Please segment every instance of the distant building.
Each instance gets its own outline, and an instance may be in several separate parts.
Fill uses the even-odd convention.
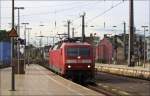
[[[96,47],[96,58],[99,62],[104,63],[112,63],[113,53],[113,46],[111,42],[110,43],[109,38],[105,37],[98,43],[98,45]]]
[[[134,43],[133,41],[134,50],[134,54],[137,62],[143,60],[144,58],[144,35],[136,34],[134,37]],[[125,48],[124,52],[125,52],[124,56],[125,55],[126,62],[128,58],[128,48],[129,50],[128,42],[129,44],[128,34],[126,34],[126,39],[124,43],[124,34],[121,34],[117,36],[119,39],[120,37],[120,39],[123,43],[124,44],[125,42],[125,46],[122,46]]]
[[[129,41],[128,36],[129,36],[128,34],[124,35],[125,34],[122,34],[118,35],[109,37],[105,36],[104,37],[98,44],[96,48],[96,59],[101,61],[105,61],[107,63],[112,63],[112,61],[115,61],[115,64],[125,64],[127,63],[128,55],[128,46],[129,48],[128,43]],[[142,35],[136,34],[134,40],[133,45],[134,43],[133,47],[134,45],[134,51],[136,62],[139,62],[143,60],[144,58],[144,36]],[[124,43],[124,37],[126,38]],[[149,53],[150,49],[149,50],[147,54]]]
[[[149,35],[146,39],[147,43],[146,46],[147,44],[147,61],[150,61],[150,37]]]
[[[125,62],[124,50],[125,49],[121,46],[120,45],[117,49],[117,64],[121,64],[125,63],[124,60]]]

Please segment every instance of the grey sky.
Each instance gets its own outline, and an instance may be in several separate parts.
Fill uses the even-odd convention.
[[[71,26],[76,28],[76,35],[80,35],[81,31],[81,27],[79,27],[81,24],[81,20],[80,15],[84,12],[86,12],[86,16],[85,21],[86,19],[86,24],[89,26],[93,25],[94,27],[93,28],[87,27],[86,30],[87,36],[91,33],[96,33],[100,36],[101,36],[105,33],[110,33],[114,34],[115,33],[110,30],[112,30],[112,26],[116,25],[118,27],[114,30],[122,30],[123,28],[123,21],[127,21],[126,22],[128,26],[129,11],[128,13],[129,8],[128,1],[122,2],[122,0],[117,0],[117,2],[113,1],[107,1],[107,0],[104,2],[103,0],[97,1],[42,1],[31,1],[27,0],[21,1],[17,0],[19,1],[16,1],[15,6],[19,7],[22,6],[26,8],[24,10],[20,10],[21,16],[21,22],[29,22],[33,30],[32,29],[31,37],[33,37],[33,35],[38,35],[40,34],[40,30],[42,31],[42,35],[48,36],[53,35],[55,35],[57,32],[62,33],[66,32],[67,28],[63,26],[66,24],[65,20],[69,19],[73,22]],[[149,25],[149,1],[147,0],[142,0],[138,1],[135,1],[134,7],[135,6],[134,12],[135,16],[135,25],[138,29],[142,30],[141,27],[143,25]],[[10,30],[10,27],[8,23],[12,22],[11,21],[11,2],[9,1],[3,1],[5,0],[1,1],[2,13],[2,28],[7,29],[5,30]],[[39,28],[40,23],[41,24],[46,25],[42,28]],[[106,23],[106,27],[104,31],[104,22]],[[118,35],[122,31],[117,31]],[[112,7],[116,5],[118,4],[118,6],[113,8]],[[111,10],[105,13],[105,11],[109,10],[110,8]],[[55,29],[55,20],[57,25]],[[21,29],[22,33],[23,35],[23,29],[22,31]],[[16,21],[17,23],[17,18]]]

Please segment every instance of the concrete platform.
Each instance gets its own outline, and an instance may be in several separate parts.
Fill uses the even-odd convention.
[[[95,66],[98,71],[110,73],[119,75],[126,76],[134,77],[144,79],[150,80],[150,67],[144,67],[146,68],[137,66],[133,67],[129,67],[126,65],[121,65],[107,64],[96,63]]]
[[[11,89],[11,68],[7,68],[3,69],[0,70],[0,96],[8,95],[11,96],[32,96],[30,95],[37,96],[37,95],[44,96],[80,96],[105,96],[105,95],[98,93],[92,90],[86,88],[80,85],[74,83],[59,76],[42,67],[38,65],[33,64],[31,65],[26,67],[26,74],[24,75],[15,75],[16,81],[16,91],[10,91]]]

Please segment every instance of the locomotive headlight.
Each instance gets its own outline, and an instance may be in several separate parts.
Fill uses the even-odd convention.
[[[79,59],[82,57],[80,56],[76,57]]]
[[[71,68],[70,64],[69,66],[68,64],[68,68]]]
[[[88,69],[89,68],[92,66],[88,65]]]

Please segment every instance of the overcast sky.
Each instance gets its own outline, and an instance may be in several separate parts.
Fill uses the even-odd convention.
[[[68,19],[72,21],[71,27],[75,27],[76,36],[79,36],[81,33],[81,26],[80,28],[81,23],[81,19],[80,15],[82,15],[84,11],[86,14],[85,19],[87,27],[86,28],[86,35],[88,35],[91,33],[97,33],[98,36],[102,36],[104,34],[109,33],[114,34],[115,32],[111,30],[120,30],[115,33],[118,34],[122,33],[123,28],[123,24],[124,20],[127,24],[127,28],[128,27],[129,15],[129,3],[128,1],[122,2],[122,0],[117,0],[117,2],[113,1],[105,1],[101,0],[95,1],[47,1],[49,0],[41,1],[42,0],[37,1],[31,0],[32,1],[27,0],[21,1],[17,0],[19,1],[15,1],[15,6],[18,7],[25,7],[25,9],[24,10],[20,10],[21,20],[20,22],[28,22],[31,24],[28,26],[32,28],[31,34],[31,38],[34,38],[34,36],[39,36],[41,30],[42,34],[42,35],[47,36],[55,35],[57,33],[63,33],[67,31],[67,28],[63,26],[66,25],[66,22]],[[135,25],[137,29],[142,30],[141,27],[143,25],[149,25],[149,10],[149,4],[150,4],[148,0],[135,0],[134,6]],[[11,23],[11,2],[9,1],[2,0],[1,3],[1,8],[2,12],[1,13],[1,17],[2,29],[10,30],[11,25],[10,27],[9,23]],[[23,28],[21,28],[21,37],[23,34]],[[17,10],[16,12],[16,24],[17,22]],[[113,29],[114,24],[118,28]],[[45,26],[42,27],[38,26],[41,24]],[[104,26],[104,21],[105,23],[105,29]],[[55,21],[56,23],[56,28],[55,25]],[[90,26],[94,26],[95,27],[90,27]],[[141,34],[143,33],[139,31]]]

